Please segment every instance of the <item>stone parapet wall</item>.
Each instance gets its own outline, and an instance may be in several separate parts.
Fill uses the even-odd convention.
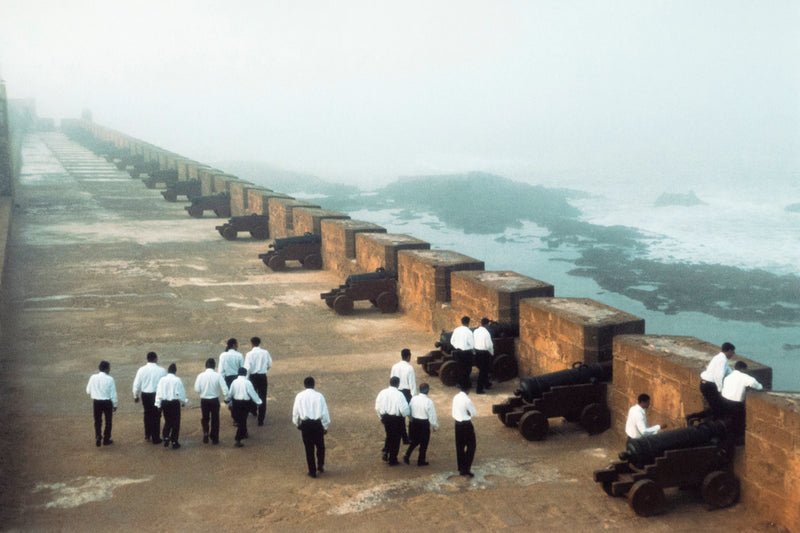
[[[360,268],[367,272],[371,272],[381,268],[398,273],[398,251],[403,250],[430,250],[430,244],[414,237],[403,234],[377,233],[360,233],[355,235],[356,243],[356,261]]]
[[[352,274],[367,272],[360,267],[356,261],[356,235],[362,233],[386,233],[386,229],[370,222],[346,219],[324,219],[320,221],[321,232],[323,264],[325,269],[337,272],[343,279]]]
[[[213,190],[212,194],[226,193],[230,194],[230,187],[231,183],[235,182],[240,181],[239,178],[233,175],[222,173],[218,174],[214,174],[213,179]]]
[[[499,322],[519,325],[519,301],[527,297],[554,297],[554,288],[551,284],[522,275],[512,271],[457,271],[451,275],[451,307],[455,313],[478,320],[484,317]]]
[[[520,376],[536,375],[570,368],[575,361],[591,364],[612,360],[612,339],[614,335],[629,333],[644,333],[644,320],[635,316],[593,300],[585,298],[530,298],[520,301],[520,339],[518,344]]]
[[[700,374],[707,366],[712,357],[721,351],[719,346],[688,336],[644,335],[622,335],[613,338],[614,361],[613,366],[614,378],[610,393],[609,404],[612,414],[612,428],[618,435],[620,439],[624,439],[624,427],[628,409],[635,403],[639,394],[646,393],[651,396],[652,402],[648,414],[648,422],[652,424],[667,424],[670,428],[684,427],[686,415],[703,410],[703,399],[699,390]],[[752,375],[769,389],[772,383],[772,368],[737,355],[732,361],[743,360],[748,364],[747,373]]]
[[[251,214],[249,210],[249,191],[260,188],[251,183],[244,181],[231,181],[229,187],[229,191],[231,198],[231,216],[241,216]]]
[[[201,186],[201,195],[206,196],[214,194],[214,176],[221,173],[219,170],[209,168],[207,169],[201,169],[198,174]]]
[[[744,470],[737,472],[742,480],[742,500],[773,520],[793,532],[800,531],[800,393],[762,392],[748,392],[746,400],[746,421]]]
[[[292,199],[291,196],[266,189],[250,189],[248,192],[248,208],[249,214],[269,215],[269,199],[274,198],[279,198]]]
[[[272,197],[268,201],[271,232],[272,238],[281,238],[295,236],[293,210],[296,208],[319,208],[319,206],[310,202],[288,198]]]
[[[302,235],[309,233],[316,235],[321,235],[321,221],[328,219],[340,219],[344,220],[352,218],[350,216],[337,211],[318,208],[309,208],[297,207],[292,210],[294,235]]]

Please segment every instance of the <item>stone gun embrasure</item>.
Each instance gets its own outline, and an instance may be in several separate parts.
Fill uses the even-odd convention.
[[[612,463],[607,469],[594,471],[594,480],[602,485],[605,492],[612,496],[628,498],[631,507],[639,516],[648,516],[658,513],[662,508],[665,500],[664,489],[672,487],[688,488],[700,488],[703,500],[712,508],[728,507],[737,501],[740,488],[739,480],[732,471],[734,446],[725,422],[721,420],[712,420],[669,431],[663,431],[657,434],[628,440],[625,451],[619,454],[621,462]]]
[[[492,410],[507,427],[517,427],[521,435],[528,440],[541,440],[545,438],[549,429],[548,418],[562,417],[571,422],[578,422],[590,435],[604,432],[610,425],[610,412],[607,405],[607,383],[611,380],[612,362],[607,362],[590,365],[575,361],[572,368],[521,379],[520,386],[511,397],[501,403],[493,405]]]
[[[326,293],[322,293],[320,297],[325,300],[326,304],[338,314],[345,315],[352,313],[355,301],[368,300],[383,313],[395,312],[398,306],[397,287],[397,274],[393,271],[388,271],[379,267],[375,272],[359,274],[355,274],[348,276],[344,284]]]
[[[253,239],[263,240],[269,238],[269,215],[250,214],[248,215],[231,217],[225,224],[216,227],[222,237],[228,240],[236,240],[239,232],[249,232]]]
[[[280,271],[285,270],[285,263],[289,260],[297,260],[306,269],[314,270],[321,269],[323,264],[321,253],[321,239],[319,235],[315,235],[308,232],[300,236],[279,238],[269,245],[270,250],[257,256],[273,271]]]
[[[518,368],[515,356],[515,339],[518,335],[519,331],[517,326],[507,323],[492,322],[487,326],[492,338],[494,352],[490,363],[491,373],[494,379],[501,382],[515,378],[518,374]],[[438,376],[445,386],[454,386],[458,381],[459,374],[458,363],[454,360],[453,348],[450,342],[452,331],[441,331],[439,340],[433,344],[437,349],[431,351],[424,356],[417,357],[416,362],[422,366],[426,373],[433,376]]]

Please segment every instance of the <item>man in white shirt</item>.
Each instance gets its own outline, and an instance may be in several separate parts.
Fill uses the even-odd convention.
[[[647,427],[646,409],[650,408],[651,400],[649,394],[641,393],[637,399],[637,404],[631,407],[628,413],[625,429],[628,439],[636,439],[645,436],[657,434],[663,427],[659,425]]]
[[[109,445],[113,444],[111,437],[113,414],[117,407],[118,399],[114,378],[109,375],[110,369],[110,363],[106,361],[101,361],[98,368],[99,372],[91,376],[86,387],[86,391],[93,400],[93,405],[94,423],[97,447],[101,447],[101,439],[103,445]],[[102,419],[105,415],[105,426],[101,437]]]
[[[405,418],[410,412],[405,396],[398,390],[399,382],[399,377],[390,377],[390,386],[380,392],[376,399],[375,408],[384,426],[386,436],[382,455],[383,459],[391,466],[399,465],[397,458],[399,450]]]
[[[238,350],[238,341],[234,338],[230,338],[227,342],[226,351],[219,355],[219,372],[225,380],[227,386],[230,387],[231,383],[237,378],[239,369],[244,366],[244,357]]]
[[[471,420],[477,413],[475,408],[467,393],[467,389],[462,388],[462,390],[454,396],[452,404],[452,415],[455,421],[455,441],[457,453],[457,461],[459,474],[463,476],[473,477],[475,475],[471,471],[471,467],[474,457],[476,449],[476,438],[473,426]]]
[[[721,399],[721,393],[724,379],[733,371],[727,362],[735,355],[735,346],[728,342],[722,344],[720,352],[712,358],[707,367],[700,375],[701,380],[700,387],[700,391],[707,405],[707,410],[696,415],[704,415],[709,413],[715,418],[722,416],[724,408]]]
[[[155,407],[155,399],[157,386],[160,379],[165,376],[167,372],[164,368],[157,365],[157,354],[151,351],[146,354],[147,363],[138,369],[133,384],[132,391],[135,403],[139,402],[140,395],[144,413],[143,417],[145,436],[145,440],[151,440],[154,445],[162,442],[161,437],[160,424],[161,414],[159,409]]]
[[[246,377],[247,372],[245,368],[241,367],[238,371],[238,376],[231,384],[225,400],[232,401],[232,414],[237,427],[237,431],[235,437],[235,447],[243,447],[242,440],[248,438],[247,423],[247,418],[250,411],[250,401],[255,402],[259,406],[262,402],[258,396],[252,384]]]
[[[163,437],[164,441],[164,446],[168,447],[171,442],[173,450],[180,448],[179,439],[181,415],[181,406],[188,402],[182,380],[176,376],[177,368],[175,362],[168,366],[167,374],[159,380],[156,393],[155,405],[162,409],[164,417]]]
[[[487,328],[490,322],[489,319],[485,317],[481,319],[481,325],[473,331],[475,357],[475,361],[479,371],[476,392],[483,395],[485,389],[489,389],[491,385],[489,377],[490,366],[493,353],[493,343],[491,334]]]
[[[324,437],[330,422],[330,418],[324,395],[314,390],[315,382],[313,377],[309,376],[304,379],[305,390],[296,395],[293,407],[292,421],[301,432],[305,450],[309,477],[316,478],[318,473],[324,473],[325,448]],[[316,463],[315,460],[315,448],[316,450]]]
[[[747,364],[743,361],[737,361],[733,371],[724,379],[722,390],[722,400],[726,416],[730,419],[732,426],[732,433],[739,438],[743,437],[745,430],[746,413],[745,408],[745,397],[747,388],[751,388],[755,390],[763,390],[763,386],[753,377],[743,372],[747,369]]]
[[[220,403],[219,398],[220,392],[224,398],[228,393],[228,388],[222,376],[215,371],[215,359],[209,358],[206,362],[204,371],[197,376],[194,387],[195,391],[200,395],[201,401],[201,425],[203,433],[203,443],[208,443],[210,438],[212,443],[216,445],[219,441],[219,423]]]
[[[272,365],[272,359],[270,353],[266,350],[260,347],[261,341],[260,337],[252,337],[250,341],[253,348],[245,355],[244,362],[244,366],[248,372],[248,377],[262,402],[257,408],[257,412],[252,414],[257,414],[258,426],[263,426],[265,418],[268,384],[267,373]]]
[[[433,401],[427,396],[430,387],[426,382],[420,385],[419,394],[413,397],[409,405],[410,413],[409,430],[410,444],[403,458],[406,464],[410,464],[410,457],[415,448],[419,445],[418,466],[426,466],[429,464],[426,460],[426,454],[430,438],[431,429],[438,430],[438,419]]]
[[[398,388],[405,397],[409,403],[414,395],[416,395],[416,382],[414,368],[410,363],[411,355],[411,351],[407,348],[401,349],[401,360],[393,365],[390,372],[390,377],[398,377],[400,381]],[[409,439],[404,421],[403,427],[402,440],[403,444],[409,444]]]
[[[461,318],[461,325],[454,330],[451,335],[450,343],[453,348],[453,356],[459,367],[459,384],[462,390],[468,390],[471,386],[470,374],[471,374],[474,353],[474,338],[472,330],[469,327],[470,319],[467,315]]]

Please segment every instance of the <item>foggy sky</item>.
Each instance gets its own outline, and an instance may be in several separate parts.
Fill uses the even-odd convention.
[[[0,9],[0,72],[11,98],[35,98],[40,117],[71,118],[90,108],[97,122],[203,162],[238,159],[263,161],[333,180],[374,187],[401,175],[483,170],[533,182],[564,176],[612,180],[747,179],[766,175],[796,179],[800,165],[800,5],[797,1],[469,1],[425,2],[257,0],[218,2],[4,0]]]

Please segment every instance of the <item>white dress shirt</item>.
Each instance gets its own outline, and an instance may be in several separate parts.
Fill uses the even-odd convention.
[[[224,376],[238,376],[238,369],[244,365],[244,358],[241,353],[234,349],[231,349],[222,353],[219,358],[219,373]]]
[[[114,407],[117,407],[118,399],[114,378],[104,372],[98,372],[90,377],[89,381],[86,388],[86,392],[94,400],[111,400]]]
[[[329,413],[324,396],[320,393],[311,388],[308,388],[296,395],[293,408],[292,420],[295,426],[299,426],[303,420],[320,420],[324,429],[328,428],[330,421]]]
[[[456,328],[451,335],[450,343],[455,349],[462,350],[470,350],[474,348],[474,339],[473,332],[466,326],[463,325]]]
[[[230,388],[226,396],[226,401],[235,400],[240,401],[247,400],[251,400],[258,405],[262,404],[262,400],[258,396],[253,386],[252,382],[247,379],[246,376],[238,376],[231,384]]]
[[[474,348],[477,350],[482,350],[487,351],[493,354],[493,344],[491,334],[485,327],[481,326],[474,330],[473,334],[474,342]]]
[[[412,398],[410,402],[409,402],[410,414],[412,418],[423,420],[428,420],[430,424],[434,429],[438,429],[438,419],[433,401],[425,394],[420,393]]]
[[[728,376],[732,371],[731,367],[729,366],[727,357],[722,351],[712,358],[707,367],[700,375],[701,379],[706,381],[715,383],[719,392],[722,390],[724,378]]]
[[[452,417],[458,422],[469,421],[478,414],[475,407],[468,395],[463,390],[454,396],[452,406]]]
[[[390,377],[397,377],[401,380],[398,389],[409,389],[412,395],[416,395],[417,391],[415,375],[415,371],[411,364],[404,360],[402,360],[392,366],[391,370]]]
[[[758,390],[763,390],[763,386],[753,377],[746,374],[738,370],[735,370],[724,379],[722,390],[722,397],[735,402],[744,402],[746,391],[748,387]]]
[[[134,399],[138,397],[140,393],[155,393],[159,380],[167,374],[166,369],[157,365],[155,362],[148,362],[147,364],[139,368],[134,379],[132,390]]]
[[[213,369],[208,368],[197,376],[194,387],[195,391],[200,395],[201,399],[210,399],[219,398],[220,391],[224,398],[228,393],[228,387],[223,377]]]
[[[409,412],[409,405],[403,393],[397,388],[390,386],[380,392],[376,399],[375,408],[379,416],[386,414],[391,415],[404,416],[408,416]]]
[[[260,347],[255,347],[247,353],[244,359],[244,366],[248,371],[249,374],[266,374],[272,366],[272,361],[270,353],[266,350]]]
[[[638,438],[644,436],[657,434],[660,430],[662,426],[658,425],[647,427],[647,422],[645,409],[638,404],[636,404],[629,409],[625,430],[627,435],[631,438]]]
[[[156,393],[155,407],[161,407],[161,402],[178,400],[184,404],[188,402],[182,380],[172,373],[169,373],[158,382]]]

